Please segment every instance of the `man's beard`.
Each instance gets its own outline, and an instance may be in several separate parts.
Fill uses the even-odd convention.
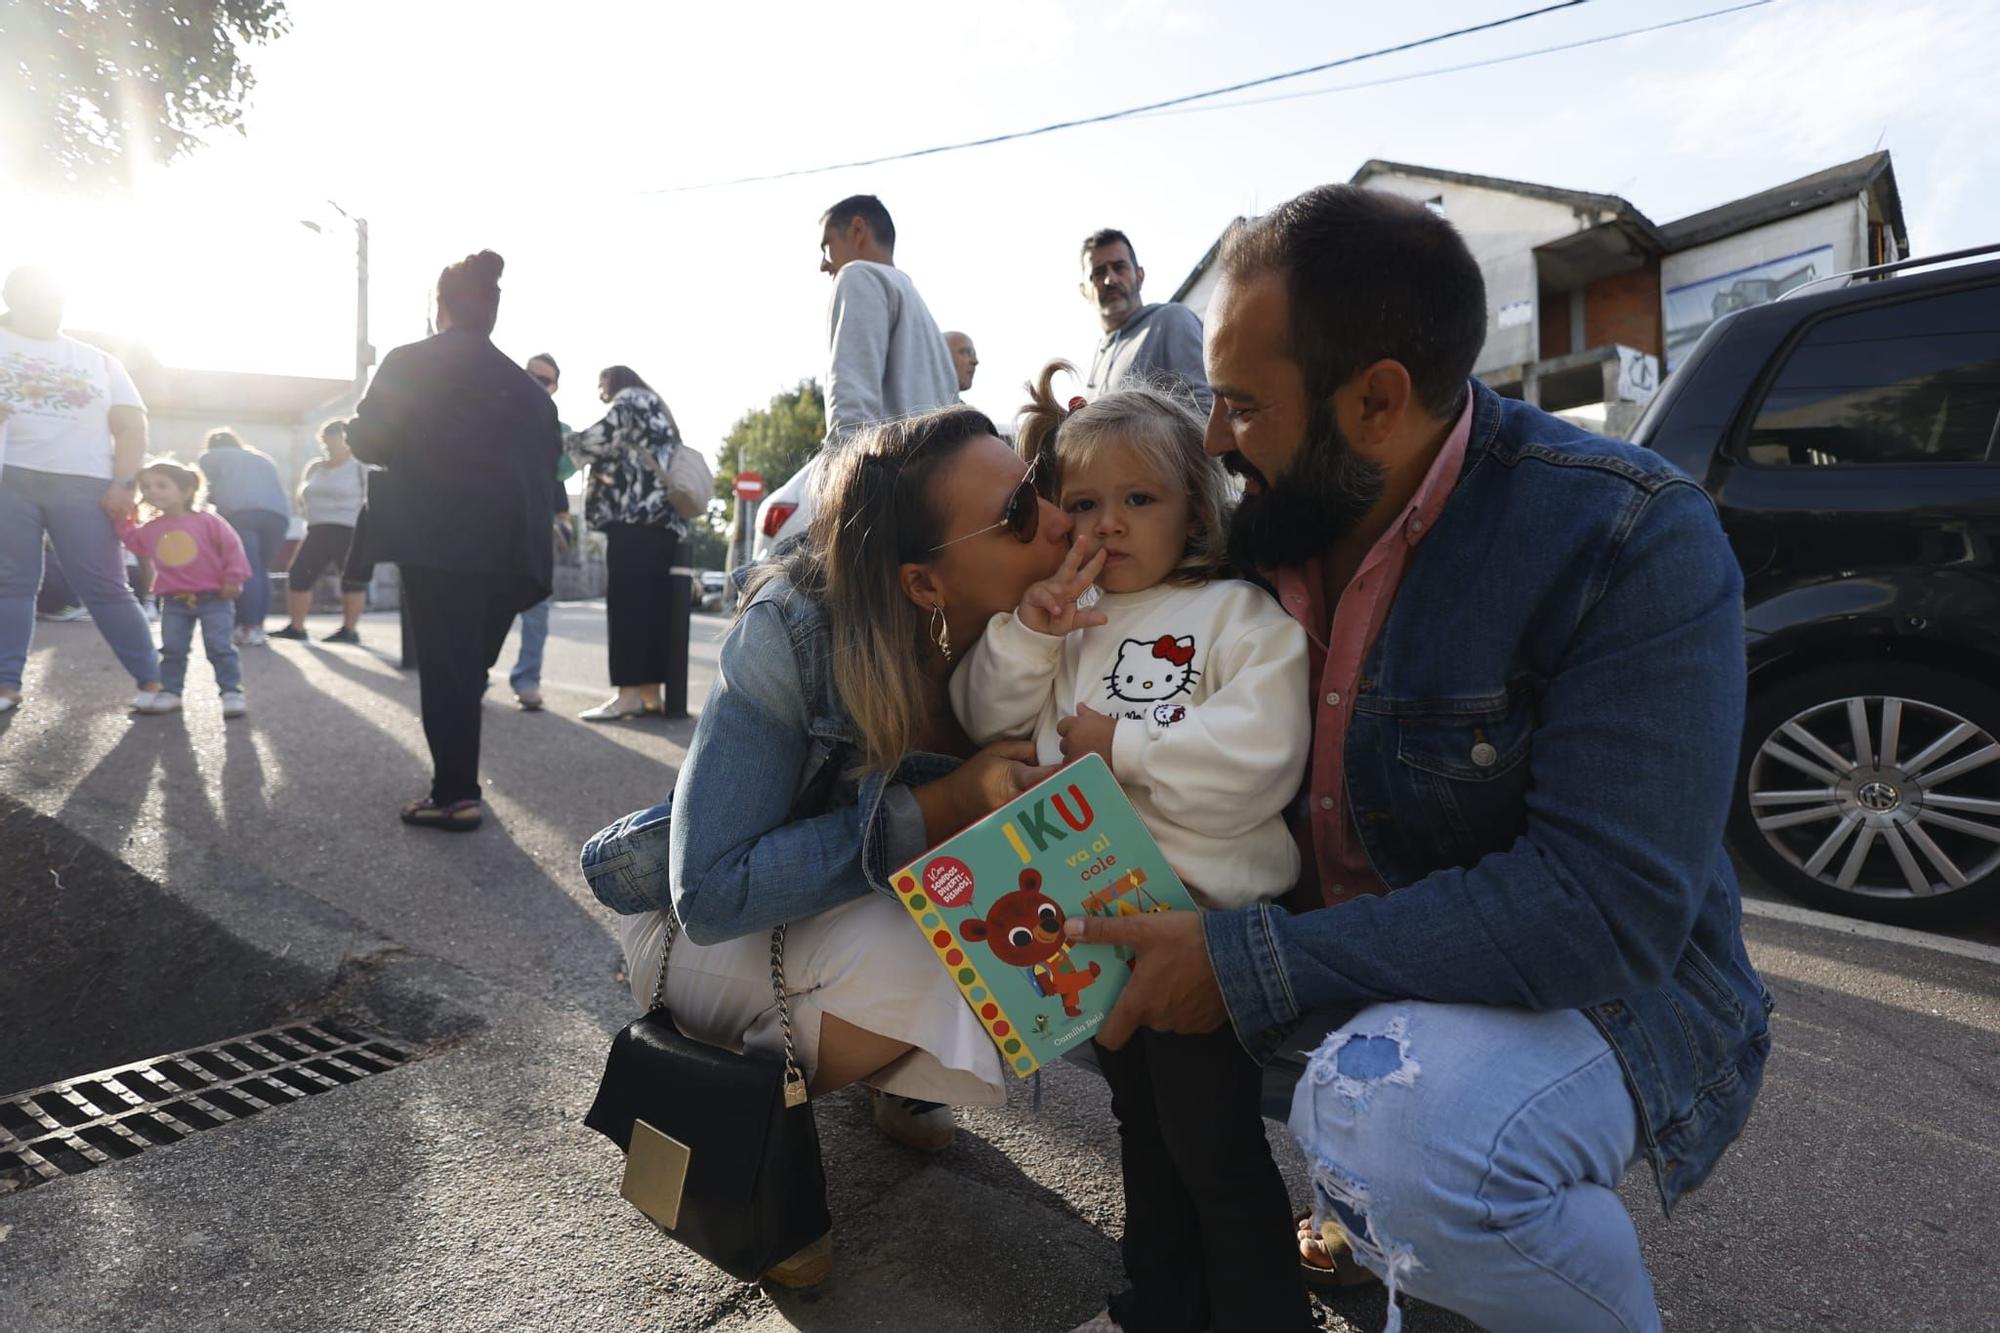
[[[1295,458],[1276,479],[1265,478],[1238,453],[1224,457],[1225,468],[1240,475],[1256,477],[1263,485],[1260,492],[1244,494],[1231,520],[1228,551],[1233,562],[1244,571],[1301,565],[1353,530],[1376,504],[1385,486],[1383,465],[1356,455],[1340,430],[1330,404],[1322,401],[1308,421],[1305,437]]]

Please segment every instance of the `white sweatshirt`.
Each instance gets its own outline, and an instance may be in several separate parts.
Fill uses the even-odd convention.
[[[1093,605],[1109,622],[1062,637],[1036,634],[1012,612],[997,615],[952,675],[951,696],[956,715],[976,743],[1033,736],[1042,763],[1060,761],[1058,722],[1084,704],[1116,718],[1111,768],[1177,874],[1210,906],[1235,907],[1278,896],[1295,886],[1299,854],[1281,815],[1301,783],[1311,736],[1307,641],[1303,631],[1263,590],[1242,581],[1217,580],[1200,587],[1162,585],[1137,593],[1104,595]]]

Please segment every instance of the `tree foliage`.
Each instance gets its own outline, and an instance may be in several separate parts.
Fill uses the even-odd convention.
[[[203,145],[203,131],[227,129],[242,133],[241,113],[255,81],[242,49],[272,40],[290,29],[284,0],[0,0],[0,146],[13,179],[82,188],[117,187],[145,163],[165,164]]]
[[[825,432],[824,394],[816,380],[806,379],[793,388],[775,395],[767,406],[746,412],[728,431],[715,466],[717,497],[732,501],[738,472],[750,471],[762,474],[768,493],[787,481],[818,449]]]

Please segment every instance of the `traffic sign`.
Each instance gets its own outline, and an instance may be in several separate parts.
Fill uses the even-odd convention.
[[[735,493],[739,499],[749,502],[761,499],[765,493],[765,483],[761,474],[753,472],[743,472],[738,474],[735,483]]]

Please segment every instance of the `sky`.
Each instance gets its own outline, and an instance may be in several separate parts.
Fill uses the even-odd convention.
[[[371,339],[379,350],[424,337],[429,289],[443,264],[485,247],[507,258],[497,345],[519,358],[551,351],[566,372],[557,406],[573,428],[596,420],[595,370],[623,362],[663,392],[689,441],[710,452],[739,415],[825,367],[827,277],[817,272],[820,213],[848,193],[877,193],[897,220],[897,254],[942,326],[971,333],[983,362],[968,401],[1007,418],[1046,359],[1087,362],[1099,329],[1078,288],[1080,238],[1109,225],[1133,236],[1150,300],[1166,300],[1227,224],[1380,158],[1621,195],[1661,223],[1885,147],[1893,152],[1911,241],[1918,254],[2000,240],[2000,85],[1990,77],[2000,15],[1994,0],[1784,0],[1677,28],[1496,66],[1282,100],[1256,100],[1420,73],[1700,14],[1742,0],[1599,0],[1501,29],[1225,98],[1221,109],[1179,110],[899,163],[715,190],[676,187],[893,153],[1101,113],[1351,55],[1536,8],[1534,0],[1454,0],[1417,5],[1126,0],[1087,5],[876,0],[865,6],[291,0],[292,32],[248,54],[258,80],[240,137],[223,131],[191,157],[145,173],[118,203],[64,199],[0,180],[0,264],[51,262],[69,281],[72,325],[141,337],[167,365],[347,377],[353,364],[353,233],[326,200],[371,223]]]

